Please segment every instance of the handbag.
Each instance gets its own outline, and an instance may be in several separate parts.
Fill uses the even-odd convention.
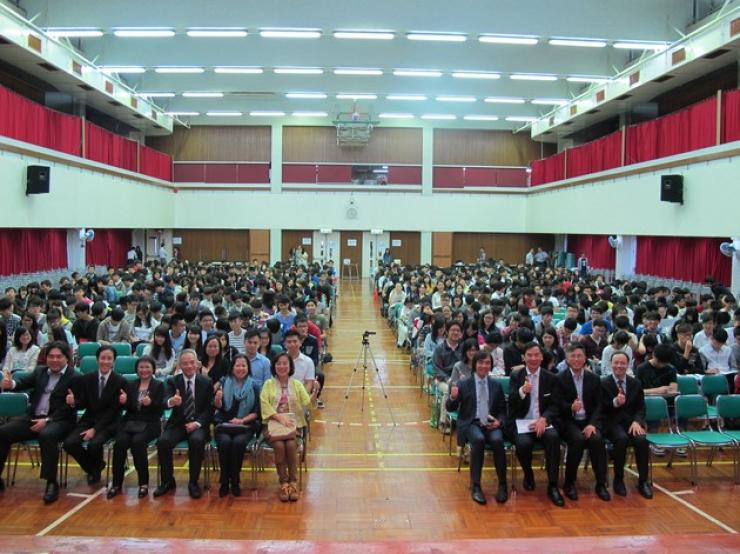
[[[273,418],[269,418],[267,428],[268,440],[272,441],[283,440],[288,440],[296,438],[297,430],[295,414],[289,413],[284,413],[283,416],[287,416],[290,420],[291,424],[290,426],[286,426]]]
[[[249,427],[246,425],[235,424],[229,423],[221,423],[215,426],[215,430],[217,434],[221,433],[230,435],[231,436],[239,435],[247,432]]]

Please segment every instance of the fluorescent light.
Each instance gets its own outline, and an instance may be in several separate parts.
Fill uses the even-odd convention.
[[[307,75],[316,75],[323,74],[323,68],[308,68],[286,67],[281,67],[279,68],[274,68],[274,73],[277,74]]]
[[[557,80],[557,75],[537,74],[512,74],[509,79],[516,80],[544,81],[553,81]]]
[[[486,97],[483,101],[487,103],[510,104],[524,104],[525,100],[521,98],[505,97]]]
[[[118,67],[114,66],[105,66],[101,68],[102,73],[107,74],[111,74],[115,73],[120,74],[130,74],[145,73],[146,71],[145,67],[133,66],[122,66]]]
[[[333,33],[334,38],[343,39],[356,39],[379,40],[391,40],[395,38],[395,34],[391,32],[373,31],[337,31]]]
[[[114,36],[122,38],[166,38],[175,36],[175,32],[170,29],[114,29]]]
[[[442,72],[434,70],[414,70],[399,69],[392,71],[395,76],[421,77],[442,77]]]
[[[654,42],[632,41],[618,41],[613,44],[613,48],[622,49],[647,50],[660,51],[665,50],[668,46],[668,44],[663,42]]]
[[[405,37],[409,40],[426,41],[457,42],[464,42],[467,40],[467,36],[463,34],[441,33],[407,33]]]
[[[179,111],[176,111],[172,112],[166,112],[166,115],[177,117],[180,116],[189,116],[191,117],[200,115],[199,112]]]
[[[559,99],[537,98],[539,99],[534,99],[530,102],[534,105],[554,105],[561,106],[567,104],[568,100],[563,99]]]
[[[476,101],[476,97],[472,96],[459,96],[441,95],[434,98],[440,102],[465,102],[470,103]]]
[[[203,73],[204,69],[200,67],[157,67],[155,70],[156,73],[165,74],[192,74]]]
[[[378,76],[383,74],[383,70],[379,69],[353,68],[337,68],[332,71],[336,75],[345,75],[368,76]]]
[[[171,98],[177,95],[173,92],[139,92],[139,96],[150,98]]]
[[[186,32],[187,36],[194,38],[242,38],[248,36],[248,31],[241,29],[191,29]]]
[[[452,78],[473,79],[498,79],[502,76],[498,73],[480,72],[458,71],[460,72],[452,72]]]
[[[58,29],[54,28],[52,29],[47,29],[46,34],[53,38],[95,38],[103,36],[103,32],[99,29],[85,28],[73,29],[75,28],[67,29]]]
[[[474,121],[496,121],[500,118],[498,116],[488,115],[465,115],[463,120]]]
[[[525,45],[536,45],[539,40],[537,37],[531,36],[501,35],[479,35],[479,41],[483,43],[498,44]]]
[[[279,111],[273,111],[266,110],[262,111],[252,111],[248,114],[253,117],[280,117],[285,116],[285,112]]]
[[[428,99],[425,95],[411,94],[391,94],[386,96],[386,100],[403,101],[424,101]]]
[[[292,99],[326,99],[328,95],[324,93],[304,92],[292,92],[290,93],[286,93],[286,97]]]
[[[413,119],[415,115],[408,113],[380,113],[378,117],[381,119]]]
[[[508,116],[507,118],[506,116],[506,121],[513,122],[532,122],[537,120],[539,118],[527,116]]]
[[[321,38],[321,31],[314,29],[265,29],[260,31],[260,36],[264,38]]]
[[[243,115],[243,113],[239,111],[208,111],[205,115],[212,117],[238,117]]]
[[[565,79],[569,82],[580,83],[604,83],[609,81],[609,77],[599,77],[577,76],[570,76]]]
[[[296,111],[291,114],[295,117],[327,117],[329,113],[321,111]]]
[[[263,68],[259,67],[215,67],[213,71],[219,74],[263,74]]]
[[[421,116],[421,119],[426,120],[455,120],[457,116],[450,114],[425,114]]]
[[[377,99],[377,95],[369,93],[338,93],[336,96],[337,99],[344,100],[373,100]]]
[[[374,168],[373,173],[378,174],[386,174],[390,171],[386,168],[384,169],[375,169]]]
[[[224,96],[224,92],[199,92],[182,92],[182,96],[186,98],[220,98]]]
[[[550,39],[548,44],[555,46],[587,47],[596,48],[601,48],[606,47],[607,43],[603,40],[593,39],[567,39],[561,38],[559,39]]]

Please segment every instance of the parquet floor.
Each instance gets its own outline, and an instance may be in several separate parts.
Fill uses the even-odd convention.
[[[278,501],[274,469],[259,474],[257,490],[244,489],[243,497],[219,499],[214,486],[199,502],[187,497],[184,456],[176,459],[180,487],[174,496],[137,500],[134,476],[129,479],[126,494],[107,502],[101,489],[88,487],[79,469],[70,465],[70,484],[56,504],[46,507],[41,503],[42,485],[25,459],[15,486],[0,494],[0,535],[63,535],[94,537],[340,541],[381,541],[391,539],[418,541],[469,539],[692,534],[703,533],[728,534],[740,529],[740,488],[733,485],[730,453],[719,454],[713,467],[700,466],[699,486],[692,489],[686,479],[689,467],[681,459],[669,470],[656,463],[654,480],[661,488],[651,502],[640,498],[629,481],[630,495],[605,503],[594,497],[591,472],[580,473],[581,499],[559,510],[546,500],[542,473],[537,473],[538,489],[532,492],[517,491],[505,505],[478,506],[469,498],[467,468],[457,474],[456,459],[450,456],[439,432],[428,427],[429,408],[409,369],[408,356],[395,346],[393,335],[378,313],[367,281],[341,283],[337,319],[329,345],[335,361],[326,367],[325,409],[314,413],[303,499],[287,505]],[[364,330],[377,331],[370,341],[378,371],[370,366],[365,376],[361,365],[353,372]],[[488,460],[483,489],[492,497],[496,481]],[[0,552],[11,543],[30,548],[30,540],[0,543]],[[740,550],[736,535],[721,544]],[[380,377],[386,388],[387,402],[378,386]],[[367,384],[361,411],[363,376]],[[156,455],[149,466],[156,467]],[[246,470],[243,485],[249,483]]]

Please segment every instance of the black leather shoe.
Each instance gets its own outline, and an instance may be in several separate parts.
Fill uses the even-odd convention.
[[[194,499],[198,499],[202,497],[202,492],[197,482],[190,482],[188,485],[188,489],[190,497]]]
[[[623,496],[623,497],[627,495],[627,491],[624,482],[615,480],[613,483],[613,490],[615,494],[619,496]]]
[[[508,486],[504,483],[499,485],[495,499],[497,503],[505,503],[508,499]]]
[[[139,487],[137,495],[139,499],[144,498],[148,496],[148,486],[144,485],[140,486]]]
[[[480,486],[473,486],[471,495],[473,500],[477,503],[483,505],[487,504],[486,498]]]
[[[228,495],[229,491],[229,487],[228,483],[222,483],[219,488],[219,492],[218,494],[220,498],[222,498]]]
[[[532,475],[525,475],[524,479],[523,480],[523,486],[524,490],[528,491],[532,491],[535,490],[535,485],[534,476]]]
[[[231,491],[233,496],[236,497],[240,497],[241,495],[241,488],[239,483],[233,483],[231,487]]]
[[[174,481],[167,481],[169,482],[164,482],[156,488],[153,494],[154,498],[160,497],[166,494],[170,491],[174,491],[176,489],[176,485]]]
[[[642,482],[638,484],[638,491],[644,498],[649,499],[653,499],[653,493],[652,486],[647,482]]]
[[[564,484],[564,492],[565,496],[571,500],[576,501],[578,500],[578,495],[576,487],[574,483]]]
[[[552,501],[552,503],[559,507],[564,507],[564,500],[557,486],[548,486],[547,494],[548,498]]]
[[[92,473],[87,474],[87,484],[91,486],[96,484],[100,482],[101,478],[101,470],[100,472],[99,470]]]
[[[118,495],[121,491],[121,487],[117,486],[111,486],[108,490],[106,495],[107,499],[111,499]]]
[[[47,482],[45,493],[43,497],[44,504],[50,504],[58,500],[59,496],[59,487],[58,483],[54,482]]]
[[[602,484],[597,484],[595,488],[595,492],[600,499],[604,501],[610,501],[611,499],[610,493],[607,489],[606,485]]]

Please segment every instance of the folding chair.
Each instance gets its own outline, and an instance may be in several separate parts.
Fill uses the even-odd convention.
[[[19,393],[5,392],[0,395],[0,417],[4,420],[14,417],[24,416],[27,412],[29,399],[27,393]],[[14,468],[13,478],[11,482],[10,464],[7,464],[7,474],[6,481],[12,485],[15,480],[15,470]],[[20,448],[20,443],[16,451],[16,458],[15,469],[17,467],[18,452]]]
[[[509,459],[508,463],[511,469],[511,487],[512,491],[516,491],[516,468],[515,447],[513,443],[508,440],[504,439],[504,449],[509,455]],[[458,466],[457,471],[460,473],[463,462],[465,451],[470,449],[470,444],[466,441],[462,448],[460,450],[458,457]],[[487,443],[485,447],[485,452],[492,452],[492,449]]]
[[[671,467],[675,450],[684,448],[692,452],[690,459],[690,481],[692,485],[695,484],[695,467],[693,461],[693,444],[685,437],[674,432],[669,418],[667,402],[662,396],[645,396],[645,420],[647,424],[656,423],[662,426],[667,422],[668,428],[668,432],[646,432],[646,439],[651,445],[663,449],[668,449],[671,453],[666,467]],[[653,470],[653,456],[651,451],[650,458],[650,481],[652,484]]]
[[[120,342],[118,343],[112,343],[111,345],[114,349],[119,357],[122,356],[131,356],[132,351],[131,350],[131,343],[124,343]]]
[[[698,394],[698,383],[696,379],[693,375],[678,375],[677,378],[678,391],[680,395],[693,394]]]
[[[87,342],[79,345],[77,352],[78,355],[81,360],[87,356],[95,356],[98,348],[100,347],[100,343],[96,342]]]
[[[274,453],[274,449],[266,438],[262,434],[255,442],[253,451],[254,453],[253,478],[254,488],[256,488],[257,470],[265,471],[265,455],[268,453]],[[303,472],[307,473],[307,452],[305,444],[305,428],[301,428],[297,436],[299,489],[302,490],[303,478]]]
[[[211,441],[205,443],[204,448],[204,454],[202,468],[204,483],[202,488],[207,491],[210,487],[210,465],[209,461],[211,454]],[[187,439],[186,439],[176,444],[173,450],[173,454],[188,454],[189,446]],[[157,465],[157,483],[161,485],[161,468],[159,462]],[[156,446],[156,440],[149,444],[154,443]]]
[[[98,366],[96,357],[94,356],[85,356],[81,358],[80,367],[80,372],[83,374],[93,373],[98,370]]]
[[[143,342],[138,344],[136,348],[135,355],[137,357],[139,357],[143,356],[143,353],[146,347],[151,345],[147,342]]]
[[[123,375],[128,374],[135,374],[135,369],[136,363],[138,359],[134,356],[126,355],[121,355],[116,358],[114,368],[115,372]]]
[[[717,409],[716,405],[713,405],[718,395],[727,395],[729,392],[728,382],[725,375],[719,374],[714,375],[704,375],[701,383],[702,387],[702,394],[706,397],[708,397],[709,403],[707,408],[709,420],[717,420]]]
[[[250,457],[250,489],[254,491],[257,487],[256,482],[256,449],[259,444],[259,437],[255,436],[246,444],[245,455]],[[210,454],[211,472],[220,471],[218,456],[218,448],[215,438],[212,438],[209,450]]]
[[[735,480],[735,484],[740,484],[740,430],[724,430],[725,420],[731,418],[736,420],[740,420],[740,395],[721,395],[717,397],[718,428],[721,433],[731,438],[734,442],[733,453],[733,464]]]

